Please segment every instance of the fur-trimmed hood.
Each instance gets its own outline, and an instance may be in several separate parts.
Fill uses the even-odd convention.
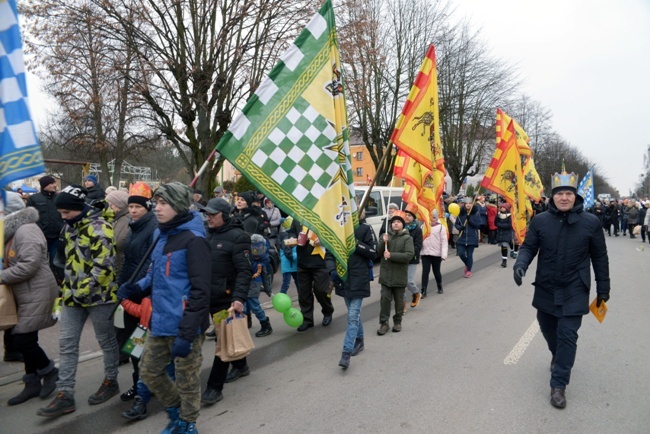
[[[4,222],[4,239],[5,243],[12,238],[18,229],[23,225],[31,223],[36,223],[39,219],[39,213],[34,207],[28,207],[19,211],[12,213],[5,217]]]

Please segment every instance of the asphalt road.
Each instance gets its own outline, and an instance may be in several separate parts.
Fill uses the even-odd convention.
[[[578,355],[567,392],[568,408],[559,411],[549,404],[549,352],[535,322],[535,311],[531,306],[534,269],[530,269],[521,288],[512,281],[511,259],[507,270],[500,267],[498,248],[486,245],[477,250],[477,261],[472,279],[462,279],[462,262],[452,255],[443,265],[444,295],[434,293],[405,315],[402,332],[378,336],[379,289],[374,283],[373,296],[365,301],[362,316],[366,333],[366,348],[344,372],[338,366],[346,323],[344,302],[336,296],[334,322],[328,329],[318,326],[301,334],[285,325],[277,312],[268,311],[275,332],[267,338],[254,338],[257,347],[249,358],[252,374],[224,387],[225,400],[203,409],[197,426],[201,433],[358,432],[368,433],[421,432],[452,433],[650,433],[650,368],[650,333],[648,269],[650,262],[650,247],[638,252],[639,239],[607,238],[613,287],[606,320],[600,325],[592,315],[584,317],[578,344]],[[85,399],[98,388],[102,374],[101,357],[82,363],[77,376],[77,412],[50,421],[36,416],[36,410],[47,403],[36,399],[15,407],[6,407],[6,400],[22,388],[19,382],[0,387],[0,433],[159,433],[166,423],[166,416],[155,398],[150,405],[149,419],[129,424],[118,415],[132,405],[115,398],[99,406],[88,407]],[[204,346],[203,385],[207,379],[215,342],[207,340]],[[129,385],[130,370],[122,366],[119,381],[124,391]]]

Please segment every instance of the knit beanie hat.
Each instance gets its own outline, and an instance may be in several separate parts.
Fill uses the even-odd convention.
[[[42,189],[43,189],[49,185],[56,183],[56,181],[54,177],[47,175],[42,177],[38,180],[42,191]]]
[[[94,183],[95,184],[97,184],[97,177],[94,175],[87,175],[84,180],[86,181],[90,181]]]
[[[153,196],[163,198],[177,213],[182,214],[188,211],[192,202],[193,190],[184,184],[175,181],[167,184],[161,184],[154,192]]]
[[[56,197],[54,202],[57,209],[74,210],[82,211],[86,205],[85,201],[87,193],[87,189],[79,185],[70,185],[62,190]]]
[[[152,205],[151,204],[152,191],[151,187],[147,184],[143,182],[138,182],[133,184],[132,184],[129,190],[129,196],[127,202],[129,204],[136,204],[140,205],[144,207],[148,210],[151,210]]]
[[[252,204],[256,199],[256,196],[254,192],[250,191],[240,193],[239,197],[240,197],[245,200],[249,208]]]
[[[110,204],[116,207],[121,210],[126,208],[128,204],[128,200],[129,196],[127,192],[119,190],[110,192],[106,196],[106,201]]]

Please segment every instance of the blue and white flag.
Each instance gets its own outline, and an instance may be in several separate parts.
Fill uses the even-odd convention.
[[[595,203],[595,199],[593,181],[593,168],[591,168],[583,178],[578,187],[578,194],[584,198],[584,205],[585,209],[593,207]]]
[[[27,104],[27,89],[21,37],[16,6],[16,0],[0,0],[0,188],[16,180],[36,175],[45,171],[41,150]]]

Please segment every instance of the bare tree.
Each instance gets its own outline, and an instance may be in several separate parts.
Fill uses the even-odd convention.
[[[58,2],[51,0],[39,0],[22,5],[21,12],[26,19],[28,30],[26,44],[30,53],[35,55],[29,67],[44,80],[46,92],[53,96],[59,105],[58,125],[66,125],[66,132],[53,141],[89,159],[98,159],[101,168],[100,179],[105,185],[119,182],[122,161],[133,149],[151,145],[156,139],[154,133],[147,126],[141,100],[132,92],[132,82],[140,78],[133,69],[133,52],[129,48],[109,39],[104,31],[104,14],[100,9],[83,1]],[[115,169],[111,180],[107,163],[115,159]]]
[[[346,94],[350,108],[350,121],[352,128],[358,131],[378,171],[377,176],[379,185],[388,183],[392,176],[393,159],[389,160],[386,166],[378,167],[388,148],[389,140],[408,93],[426,53],[429,44],[433,42],[442,28],[448,7],[446,2],[439,1],[431,2],[420,0],[372,0],[368,1],[348,0],[343,2],[338,12],[340,26],[341,55],[345,70]]]
[[[108,30],[113,38],[133,51],[142,80],[133,82],[134,87],[154,112],[157,126],[167,140],[177,148],[179,157],[190,174],[195,173],[207,158],[229,126],[235,113],[258,86],[266,71],[270,70],[279,55],[304,26],[313,13],[313,0],[251,0],[231,1],[209,0],[180,0],[172,2],[162,2],[155,0],[91,0],[109,16]],[[205,189],[210,191],[215,182],[215,176],[221,166],[220,162],[211,167],[198,182]]]
[[[479,34],[470,30],[468,23],[462,22],[448,29],[438,46],[438,58],[441,137],[447,170],[452,181],[452,190],[457,192],[465,176],[475,176],[493,153],[495,136],[493,127],[496,107],[514,93],[518,83],[513,68],[503,61],[491,57]]]

